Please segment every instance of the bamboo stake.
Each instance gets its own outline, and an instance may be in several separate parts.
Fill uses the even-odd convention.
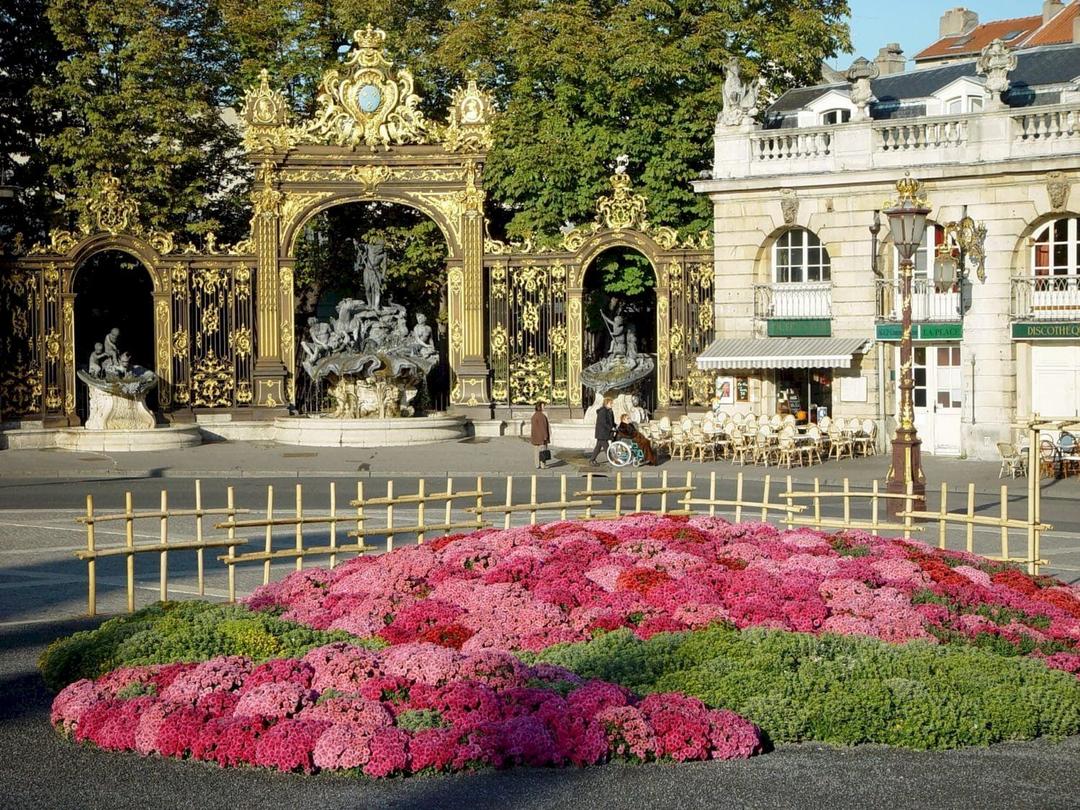
[[[423,500],[419,500],[417,507],[417,525],[423,527],[425,522],[425,504]],[[425,493],[425,479],[421,478],[418,482],[418,495],[422,497]],[[422,529],[417,534],[417,544],[424,544],[424,532]]]
[[[716,473],[714,469],[710,474],[710,478],[709,501],[716,501]],[[709,516],[715,516],[715,504],[710,503],[709,508]]]
[[[295,510],[297,521],[295,529],[295,547],[298,553],[303,551],[303,510],[302,487],[302,483],[297,483],[295,489]],[[303,556],[301,552],[296,558],[295,571],[301,571],[303,566]]]
[[[393,515],[394,511],[393,492],[393,479],[387,481],[386,496],[387,501],[386,510],[386,526],[387,530],[386,539],[386,551],[390,553],[393,549],[393,541],[394,537],[393,530]]]
[[[96,616],[96,560],[91,556],[87,561],[88,581],[88,616]],[[94,512],[92,494],[86,494],[86,509],[88,521],[87,526],[87,550],[90,555],[95,554],[95,528],[92,521]]]
[[[821,527],[821,509],[820,486],[820,479],[815,476],[814,483],[814,514],[815,526],[820,529]]]
[[[1028,573],[1035,574],[1038,570],[1037,562],[1038,558],[1037,553],[1040,532],[1037,526],[1040,522],[1041,501],[1041,477],[1042,473],[1039,456],[1039,446],[1041,438],[1040,428],[1033,422],[1029,426],[1028,487],[1027,512],[1028,512],[1027,541]]]
[[[1003,560],[1009,559],[1009,535],[1006,521],[1008,521],[1008,490],[1007,485],[1001,485],[1000,490],[1000,512],[1003,523],[1001,530],[1001,555]]]
[[[735,522],[740,524],[742,515],[743,483],[743,474],[741,471],[737,476],[735,517]]]
[[[365,511],[364,513],[363,482],[357,480],[356,501],[356,506],[357,510],[356,519],[356,529],[359,536],[364,538]],[[363,545],[362,541],[359,545]]]
[[[447,481],[446,492],[448,497],[447,498],[444,509],[444,523],[448,524],[452,522],[453,496],[453,478],[448,476]]]
[[[786,526],[788,530],[793,529],[793,500],[790,494],[792,490],[792,478],[790,474],[786,478],[786,487],[788,495],[786,500],[787,510],[786,514],[787,516]]]
[[[236,588],[235,581],[235,563],[231,561],[235,559],[235,546],[231,545],[228,548],[228,600],[230,604],[235,603]],[[227,506],[231,515],[234,508],[234,488],[230,485],[227,489]],[[227,530],[227,537],[230,541],[235,539],[235,530],[231,525]]]
[[[131,491],[125,493],[125,546],[129,551],[126,560],[127,609],[129,613],[134,612],[135,608],[134,554],[135,556],[134,535],[133,502]]]
[[[904,539],[910,539],[911,535],[911,529],[913,522],[911,515],[913,508],[914,501],[913,494],[914,496],[913,482],[909,480],[906,486],[905,511],[906,515],[904,520],[905,528],[903,535]]]
[[[975,513],[975,485],[971,482],[968,487],[967,508],[967,518],[973,518]],[[974,521],[970,521],[967,525],[966,536],[966,549],[969,553],[973,553],[974,541]]]
[[[871,510],[872,536],[878,536],[878,518],[879,496],[879,481],[875,478],[872,483],[872,497]]]
[[[567,501],[568,497],[568,488],[566,474],[561,475],[560,490],[560,500],[564,505]],[[567,518],[567,508],[563,506],[560,512],[560,519],[565,521]]]
[[[160,601],[167,601],[168,595],[168,551],[160,551]],[[162,546],[168,545],[168,524],[167,509],[168,507],[167,490],[161,490],[161,511],[163,516],[160,520],[160,541]]]
[[[768,522],[769,500],[769,495],[771,487],[771,474],[766,474],[764,481],[763,495],[762,500],[761,522],[765,523]]]
[[[265,529],[265,554],[272,554],[272,523],[268,522],[273,520],[273,486],[268,484],[267,491],[267,499],[266,516],[268,523]],[[264,585],[268,584],[270,580],[271,568],[271,561],[269,557],[264,563],[263,580]]]
[[[694,497],[693,472],[688,470],[686,474],[686,479],[685,483],[686,491],[683,498],[684,503],[681,505],[684,510],[689,510],[689,501]]]
[[[196,531],[196,541],[202,544],[203,538],[203,520],[201,490],[201,480],[196,479],[195,484],[195,495],[196,521],[195,525]],[[200,548],[196,550],[197,570],[198,592],[200,596],[205,595],[204,568],[204,550]]]
[[[662,473],[662,486],[665,491],[661,493],[661,505],[660,510],[661,514],[667,514],[668,510],[667,502],[668,500],[668,494],[666,490],[668,485],[668,471],[665,469]]]
[[[947,483],[943,481],[940,487],[940,499],[939,510],[941,517],[939,521],[939,549],[945,549],[947,545],[947,521],[946,517],[948,513],[947,506]]]
[[[330,508],[330,535],[329,540],[331,548],[336,548],[337,544],[337,522],[336,499],[336,481],[331,481],[329,486]],[[334,569],[337,561],[337,554],[331,554],[329,558],[329,565],[330,569]]]
[[[511,475],[506,477],[505,488],[505,506],[509,509],[512,505],[512,490],[513,476]],[[512,511],[506,511],[504,515],[504,530],[510,529]]]
[[[593,474],[588,472],[586,480],[585,500],[590,502],[592,501],[593,479]],[[588,519],[592,517],[591,506],[586,506],[584,517]]]
[[[530,525],[536,525],[537,519],[537,513],[536,509],[537,503],[537,477],[535,474],[531,476],[530,495],[530,505],[533,509],[530,509]]]
[[[843,518],[845,525],[850,524],[851,520],[851,508],[850,485],[849,478],[845,477],[843,480],[843,500],[844,516]]]
[[[614,512],[617,517],[622,515],[622,496],[621,492],[622,488],[622,472],[618,471],[616,474],[616,488],[617,494],[615,495],[614,506]]]
[[[478,475],[476,479],[476,487],[474,491],[477,493],[475,502],[475,506],[477,510],[477,520],[481,519],[483,504],[483,495],[484,491],[483,484],[483,477]]]
[[[637,492],[635,496],[635,505],[634,509],[636,513],[640,513],[642,511],[643,499],[643,477],[642,473],[639,469],[636,474],[636,486]]]

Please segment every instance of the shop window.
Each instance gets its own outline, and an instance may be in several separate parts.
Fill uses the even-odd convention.
[[[826,282],[831,281],[831,262],[828,252],[816,235],[805,229],[791,229],[781,235],[774,246],[773,267],[773,282],[780,284],[792,284]]]
[[[776,402],[776,414],[794,414],[799,422],[816,422],[820,408],[824,408],[823,414],[831,414],[833,372],[828,369],[787,369],[777,371],[775,376],[777,404]]]
[[[913,380],[914,384],[913,397],[914,407],[923,408],[927,407],[927,351],[925,347],[914,347],[913,352]]]

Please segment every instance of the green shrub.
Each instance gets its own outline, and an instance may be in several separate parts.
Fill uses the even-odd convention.
[[[872,742],[921,749],[943,749],[1047,736],[1060,737],[1080,733],[1080,682],[1070,674],[1050,669],[1038,660],[1002,656],[970,646],[954,647],[917,642],[895,645],[859,636],[813,635],[762,629],[739,631],[719,626],[696,632],[658,635],[644,642],[623,629],[586,642],[553,647],[527,658],[565,666],[582,676],[616,681],[639,693],[675,690],[698,697],[710,706],[732,709],[757,723],[774,743],[812,741],[846,745]]]
[[[183,661],[203,661],[219,655],[243,655],[259,661],[277,657],[298,657],[315,647],[335,641],[344,641],[369,646],[383,646],[382,640],[360,640],[342,631],[319,631],[237,605],[223,605],[204,602],[188,601],[159,603],[130,615],[109,620],[94,630],[80,632],[56,641],[45,650],[38,662],[46,684],[57,690],[78,679],[97,677],[117,667]]]

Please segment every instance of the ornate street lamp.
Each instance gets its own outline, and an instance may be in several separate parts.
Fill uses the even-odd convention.
[[[925,479],[921,466],[921,443],[914,424],[913,390],[912,295],[913,256],[922,243],[930,208],[920,195],[920,183],[908,175],[896,183],[898,197],[884,212],[889,219],[891,235],[899,256],[902,285],[902,328],[900,346],[900,397],[897,429],[892,444],[892,462],[886,479],[888,493],[905,494],[910,486],[913,494],[925,495]],[[904,507],[904,501],[890,498],[888,508],[891,516],[895,517]]]

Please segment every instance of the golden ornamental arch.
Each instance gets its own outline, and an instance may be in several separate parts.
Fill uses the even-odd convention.
[[[168,418],[181,419],[203,409],[281,409],[295,399],[295,246],[305,222],[324,209],[347,202],[376,200],[412,206],[438,223],[448,246],[446,282],[453,406],[514,406],[539,400],[574,405],[581,397],[584,274],[598,254],[611,247],[635,248],[649,260],[656,274],[658,404],[661,408],[707,402],[709,380],[693,371],[693,357],[710,341],[713,330],[713,265],[710,234],[681,239],[674,229],[649,223],[647,199],[635,191],[623,158],[598,202],[594,220],[565,234],[550,247],[486,239],[484,168],[495,112],[491,95],[471,80],[453,92],[445,123],[425,118],[409,71],[395,67],[384,51],[385,34],[371,26],[353,33],[354,45],[341,66],[323,74],[313,116],[293,123],[285,96],[274,88],[266,70],[244,96],[242,139],[255,174],[249,239],[222,246],[210,232],[199,246],[179,243],[174,234],[147,226],[118,178],[102,175],[85,192],[85,213],[75,230],[54,230],[45,244],[0,251],[0,344],[7,362],[0,365],[0,415],[39,417],[51,424],[74,424],[75,416],[75,273],[85,260],[101,250],[122,250],[144,264],[153,282],[155,369],[161,378],[160,405]]]

